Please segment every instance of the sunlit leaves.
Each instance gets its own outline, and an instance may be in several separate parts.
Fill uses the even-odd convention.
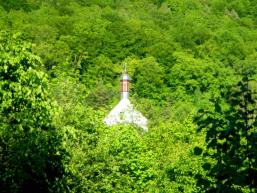
[[[30,190],[40,192],[44,192],[53,190],[58,177],[62,175],[62,166],[60,161],[64,151],[60,147],[60,137],[56,131],[56,129],[52,124],[52,117],[54,110],[53,105],[48,97],[47,86],[47,76],[43,72],[39,70],[41,62],[38,57],[31,52],[31,45],[23,41],[20,35],[9,33],[11,32],[1,32],[0,41],[2,46],[0,49],[1,54],[0,58],[0,124],[1,128],[0,137],[0,157],[1,161],[0,168],[0,187],[3,192],[26,192]]]
[[[227,192],[237,191],[238,192],[254,192],[256,189],[255,175],[256,167],[256,161],[254,158],[256,155],[255,147],[256,137],[256,94],[249,84],[249,79],[245,74],[237,86],[232,87],[231,92],[226,92],[226,102],[231,106],[228,108],[224,108],[221,104],[220,100],[216,100],[214,112],[206,111],[201,111],[197,120],[200,129],[206,129],[206,141],[210,151],[205,156],[213,158],[218,162],[210,168],[206,168],[208,172],[208,175],[214,179],[213,183],[204,184],[205,188],[208,192],[217,191],[221,188]]]

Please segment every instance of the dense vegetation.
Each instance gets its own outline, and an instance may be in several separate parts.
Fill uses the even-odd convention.
[[[4,193],[13,192],[143,192],[184,192],[188,193],[211,192],[257,192],[257,186],[257,81],[257,0],[251,0],[79,0],[0,0],[0,189]],[[107,127],[103,122],[104,117],[119,100],[119,78],[124,62],[128,63],[128,71],[133,80],[131,91],[131,100],[135,105],[149,120],[149,132],[145,133],[132,126],[123,126]]]

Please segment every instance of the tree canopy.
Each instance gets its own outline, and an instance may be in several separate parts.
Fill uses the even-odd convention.
[[[24,192],[184,192],[188,193],[211,192],[241,192],[248,193],[257,191],[256,173],[257,163],[256,159],[257,57],[257,0],[109,0],[35,0],[0,0],[0,190],[7,193]],[[132,77],[131,92],[131,103],[149,119],[149,133],[144,133],[134,126],[121,125],[109,128],[103,123],[104,118],[119,100],[119,80],[124,63],[128,63],[128,73]]]

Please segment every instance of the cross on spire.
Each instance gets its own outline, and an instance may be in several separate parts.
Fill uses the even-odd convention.
[[[124,71],[125,74],[127,71],[127,63],[126,61],[123,65]]]

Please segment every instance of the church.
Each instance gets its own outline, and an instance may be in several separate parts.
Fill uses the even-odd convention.
[[[120,80],[120,85],[121,89],[120,90],[121,94],[121,98],[119,103],[115,106],[104,120],[105,123],[109,126],[120,124],[131,124],[136,126],[140,128],[144,131],[146,132],[148,131],[147,124],[147,118],[144,117],[140,112],[136,110],[131,102],[130,103],[129,96],[129,89],[130,83],[132,79],[129,76],[125,67],[125,69],[122,74]]]

